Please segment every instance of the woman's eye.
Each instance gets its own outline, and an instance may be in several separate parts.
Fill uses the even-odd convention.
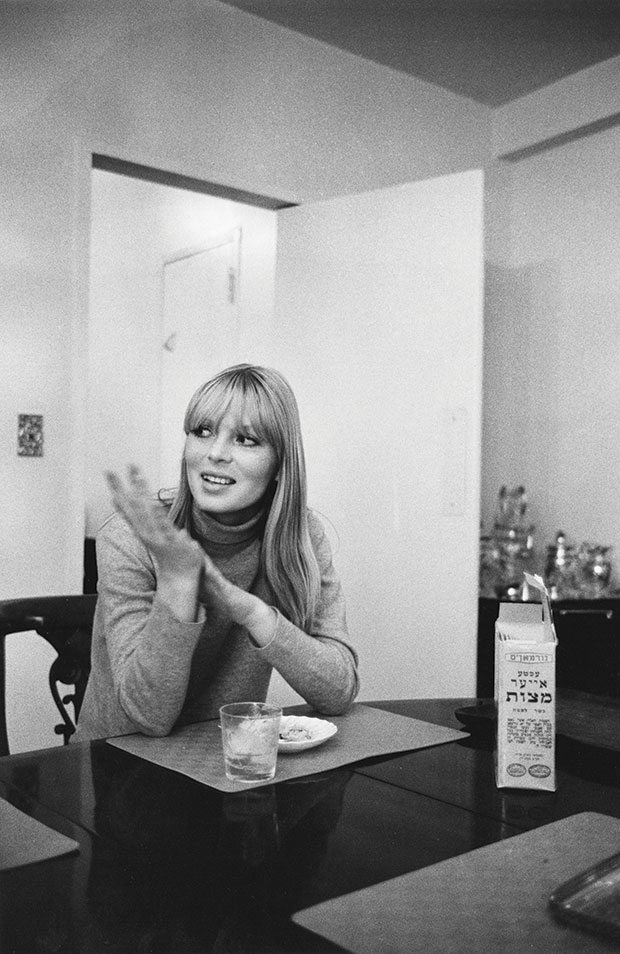
[[[204,438],[212,435],[212,429],[207,425],[201,425],[193,430],[192,433],[195,437]]]
[[[249,447],[258,445],[258,440],[250,435],[246,434],[239,434],[237,437],[237,441],[244,446]]]

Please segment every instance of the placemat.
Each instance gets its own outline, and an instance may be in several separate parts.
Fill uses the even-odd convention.
[[[224,770],[220,729],[216,720],[182,727],[162,739],[136,734],[108,739],[108,743],[149,761],[185,775],[222,791],[237,791],[321,772],[368,758],[442,744],[464,737],[462,730],[446,728],[356,703],[346,714],[328,719],[338,726],[338,732],[319,747],[296,753],[279,754],[275,779],[270,782],[238,783],[227,780]],[[293,707],[285,712],[311,712],[307,707]]]
[[[53,830],[27,815],[5,800],[0,799],[0,871],[5,871],[70,853],[79,849],[79,843]]]
[[[620,850],[620,820],[597,813],[582,813],[408,874],[317,905],[292,915],[294,922],[356,954],[472,954],[542,952],[546,954],[593,954],[611,950],[608,942],[554,921],[547,907],[550,894],[565,881]]]

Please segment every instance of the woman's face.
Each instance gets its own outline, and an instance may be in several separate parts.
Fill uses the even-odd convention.
[[[194,500],[200,510],[207,512],[221,523],[231,525],[243,523],[260,509],[262,499],[277,472],[277,456],[274,448],[263,439],[259,438],[248,414],[227,410],[217,422],[208,421],[187,435],[184,455],[189,486]]]

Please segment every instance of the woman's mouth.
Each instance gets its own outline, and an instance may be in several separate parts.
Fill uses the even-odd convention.
[[[208,473],[202,473],[201,478],[205,483],[217,486],[226,486],[234,484],[235,482],[232,478]]]

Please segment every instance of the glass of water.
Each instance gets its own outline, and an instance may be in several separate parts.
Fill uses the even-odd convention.
[[[225,705],[220,708],[220,719],[225,769],[225,774],[229,780],[241,782],[254,782],[270,780],[275,776],[278,748],[280,722],[282,711],[281,707],[259,702],[238,702]]]

